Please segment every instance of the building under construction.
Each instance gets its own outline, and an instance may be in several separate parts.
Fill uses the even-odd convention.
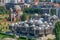
[[[10,8],[8,20],[12,21],[11,22],[19,20],[20,22],[20,19],[23,13],[19,5],[15,5],[14,7],[15,9]],[[14,10],[15,10],[15,11],[14,12]]]

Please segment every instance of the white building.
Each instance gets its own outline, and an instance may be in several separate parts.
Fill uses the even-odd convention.
[[[50,21],[48,22],[48,19],[47,21],[43,21],[38,19],[39,20],[33,19],[31,19],[27,21],[23,21],[18,23],[14,23],[9,26],[9,28],[12,32],[15,31],[14,32],[19,34],[20,36],[22,34],[28,36],[41,37],[42,36],[45,35],[52,34],[53,33],[54,25],[55,24]],[[36,13],[34,16],[38,16]],[[54,19],[52,16],[53,19],[49,19],[49,20],[53,20]],[[55,17],[56,19],[56,16]],[[45,19],[44,18],[44,20],[45,20]],[[14,29],[15,30],[13,30],[13,29]],[[40,36],[40,35],[41,35],[41,36]]]
[[[24,3],[24,0],[2,0],[2,3]]]

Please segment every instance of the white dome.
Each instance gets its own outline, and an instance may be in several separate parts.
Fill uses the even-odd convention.
[[[38,26],[39,30],[43,29],[40,27],[39,27]]]
[[[43,18],[38,19],[41,20],[41,21],[45,19]]]
[[[34,16],[38,16],[37,12]]]
[[[47,25],[47,27],[44,28],[47,29],[51,26],[49,25]]]
[[[51,21],[49,24],[50,25],[52,25]]]
[[[20,6],[18,5],[16,5],[14,6],[16,10],[20,9],[21,10]]]
[[[42,27],[43,27],[47,26],[43,24]]]
[[[29,25],[27,24],[23,25],[26,27],[29,27]]]
[[[38,28],[34,27],[34,31],[35,30]]]
[[[34,23],[32,26],[35,27]]]
[[[49,14],[46,13],[43,15],[47,16]]]
[[[44,23],[40,20],[38,20],[38,24],[42,24]]]
[[[10,8],[10,11],[13,12],[13,10],[14,9]]]
[[[15,18],[16,15],[17,14],[13,14]]]
[[[47,15],[50,17],[50,14]]]
[[[18,23],[21,24],[21,22]]]
[[[50,27],[50,25],[47,25],[47,27]]]
[[[46,20],[44,23],[47,24],[48,24]]]
[[[38,22],[38,20],[34,20],[34,22]]]
[[[25,22],[20,22],[23,23]]]
[[[14,26],[14,23],[12,23],[12,26]]]
[[[48,29],[50,27],[45,27],[45,29]]]
[[[53,17],[54,19],[59,18],[55,15],[53,15]]]
[[[33,23],[33,20],[30,20],[31,23]]]
[[[27,20],[24,22],[29,22]]]

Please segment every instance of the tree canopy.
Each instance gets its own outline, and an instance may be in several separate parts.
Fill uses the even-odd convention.
[[[56,40],[60,40],[60,21],[58,21],[55,25],[55,32]]]
[[[40,9],[34,8],[24,8],[23,11],[25,13],[40,13]]]
[[[21,21],[25,21],[27,18],[27,16],[24,12],[21,18]]]
[[[0,6],[0,14],[8,14],[8,12],[5,8],[4,6]]]

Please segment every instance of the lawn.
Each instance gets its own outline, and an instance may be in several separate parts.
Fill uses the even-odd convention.
[[[17,40],[34,40],[36,39],[31,39],[23,37],[21,37]]]
[[[9,38],[14,38],[14,36],[8,35],[1,33],[0,34],[0,39]]]

